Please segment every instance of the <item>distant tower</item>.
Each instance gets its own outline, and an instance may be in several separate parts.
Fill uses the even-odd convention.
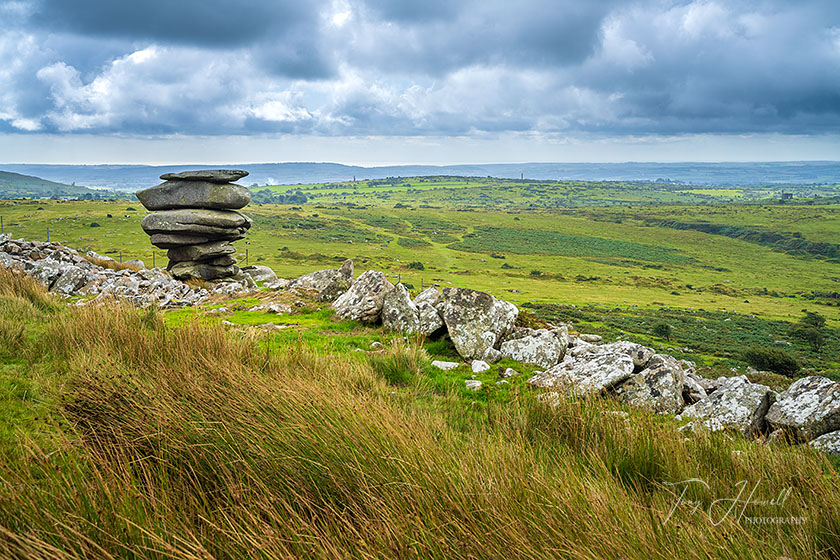
[[[524,180],[524,172],[522,172],[521,175],[521,180]]]

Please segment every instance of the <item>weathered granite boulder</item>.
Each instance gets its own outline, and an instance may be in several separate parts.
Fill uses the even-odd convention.
[[[178,280],[188,280],[193,279],[214,280],[236,276],[239,272],[239,268],[235,265],[215,265],[201,262],[185,261],[173,265],[169,270],[171,275]]]
[[[67,266],[64,270],[54,282],[50,288],[53,292],[61,293],[67,295],[73,294],[92,280],[87,271],[79,267],[73,266]]]
[[[535,364],[545,368],[550,368],[562,361],[568,342],[568,337],[545,329],[533,330],[531,334],[504,341],[500,346],[501,356],[527,363]]]
[[[345,319],[356,320],[371,323],[377,322],[380,318],[385,296],[387,292],[394,289],[393,285],[388,281],[383,273],[369,270],[358,277],[352,284],[350,288],[333,302],[332,307],[336,310],[337,315]]]
[[[230,235],[236,233],[242,233],[251,227],[252,223],[250,218],[234,210],[217,210],[198,208],[161,211],[147,215],[141,222],[141,226],[147,234],[182,234],[204,236],[212,238],[226,239]]]
[[[699,376],[688,371],[686,371],[683,388],[683,400],[688,404],[693,404],[708,397],[708,394],[699,380]]]
[[[160,176],[161,179],[166,180],[206,181],[217,183],[226,183],[238,180],[248,175],[248,172],[243,170],[220,169],[218,170],[202,170],[188,171],[177,173],[167,173]]]
[[[210,259],[221,256],[231,254],[235,252],[235,247],[227,241],[216,241],[197,245],[181,246],[170,249],[167,254],[169,260],[177,262],[186,261],[196,261]]]
[[[594,394],[608,390],[629,379],[633,374],[635,366],[631,357],[621,353],[600,353],[587,356],[586,360],[567,357],[559,364],[531,378],[529,382],[537,386],[563,388],[581,394]]]
[[[840,431],[834,431],[822,435],[809,442],[810,446],[823,452],[830,455],[836,455],[840,456]]]
[[[407,288],[402,284],[397,284],[394,289],[387,291],[384,297],[381,317],[383,325],[386,329],[396,332],[400,332],[408,334],[417,333],[420,329],[420,322],[418,309],[412,301]]]
[[[615,393],[618,399],[630,405],[646,409],[658,413],[673,414],[679,411],[683,405],[683,399],[682,395],[685,377],[682,367],[675,358],[665,355],[655,354],[648,362],[645,369],[631,377],[616,388]]]
[[[351,287],[353,280],[353,260],[347,259],[339,269],[329,269],[317,271],[302,276],[294,280],[288,285],[288,289],[303,293],[309,292],[314,293],[318,301],[334,301]]]
[[[277,275],[270,267],[261,265],[249,265],[251,266],[240,267],[240,270],[251,277],[257,282],[271,282],[277,279]]]
[[[622,353],[631,357],[637,370],[647,367],[648,362],[655,354],[654,350],[639,344],[627,341],[619,341],[598,346],[596,352],[618,353]]]
[[[767,421],[773,429],[783,429],[795,440],[808,441],[830,432],[840,430],[840,384],[824,377],[815,376],[802,378],[794,382],[786,391],[782,392],[767,414]]]
[[[150,235],[150,242],[154,245],[162,249],[170,249],[177,248],[189,245],[206,244],[212,241],[224,240],[229,241],[233,241],[245,238],[245,231],[237,229],[230,229],[229,233],[222,235],[211,235],[171,234],[161,233]]]
[[[445,326],[441,313],[445,302],[443,296],[440,291],[431,286],[419,294],[414,300],[414,304],[418,311],[418,317],[420,325],[418,332],[425,336],[431,336],[442,330]]]
[[[512,329],[519,311],[512,303],[498,299],[487,293],[461,288],[445,288],[444,293],[444,303],[442,317],[457,351],[466,360],[483,358],[488,348],[496,348],[504,336]]]
[[[151,211],[179,209],[187,208],[230,209],[240,209],[247,205],[251,199],[250,191],[244,186],[229,184],[223,184],[206,181],[196,181],[172,180],[153,187],[137,191],[136,195],[143,206]]]
[[[751,383],[744,375],[720,380],[715,391],[709,394],[707,398],[685,408],[676,419],[700,419],[715,418],[729,430],[738,432],[747,437],[752,437],[766,430],[765,417],[770,406],[776,400],[776,393],[764,385]]]

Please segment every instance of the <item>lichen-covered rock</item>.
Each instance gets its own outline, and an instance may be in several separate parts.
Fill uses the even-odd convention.
[[[188,261],[183,261],[175,264],[170,270],[170,274],[175,278],[181,280],[199,279],[206,280],[214,280],[236,276],[239,272],[239,268],[235,265],[216,265],[207,263]]]
[[[446,371],[459,367],[459,363],[455,362],[435,360],[431,362],[432,366],[433,366]]]
[[[486,362],[482,360],[473,360],[471,363],[471,368],[474,373],[482,373],[489,370],[491,366]]]
[[[439,332],[445,326],[441,313],[445,303],[442,293],[436,288],[430,287],[419,294],[414,300],[414,304],[418,311],[418,317],[420,325],[418,332],[425,336],[431,336]]]
[[[783,429],[796,440],[808,441],[830,432],[840,430],[840,384],[824,377],[815,376],[797,379],[786,391],[782,392],[767,414],[767,420],[773,429]]]
[[[402,284],[397,284],[393,290],[387,291],[383,299],[382,316],[383,327],[391,331],[409,334],[415,333],[420,330],[420,322],[418,309],[411,299],[407,288]]]
[[[765,417],[770,406],[775,400],[777,394],[766,386],[749,382],[745,375],[720,380],[715,391],[706,398],[688,407],[676,418],[681,419],[705,419],[712,418],[716,419],[729,430],[738,432],[747,437],[752,437],[764,431],[766,427]]]
[[[598,343],[602,341],[602,337],[599,335],[591,334],[587,334],[579,334],[578,337],[581,341],[589,343]]]
[[[822,435],[809,442],[810,446],[823,452],[830,455],[836,455],[840,456],[840,431],[834,431]]]
[[[698,376],[694,375],[687,371],[685,376],[683,388],[683,400],[688,404],[693,404],[708,397],[708,394],[703,386],[698,379]]]
[[[519,311],[512,303],[500,300],[487,293],[461,288],[445,288],[444,293],[445,303],[443,307],[442,316],[450,336],[459,354],[465,359],[482,358],[488,348],[496,348],[504,336],[512,329]]]
[[[358,277],[347,291],[335,300],[332,305],[339,316],[345,319],[356,320],[371,323],[377,322],[380,318],[385,296],[387,292],[394,289],[393,285],[387,280],[382,272],[369,270]]]
[[[269,267],[261,265],[249,265],[251,266],[240,267],[241,271],[253,278],[255,282],[271,282],[277,279],[276,273]]]
[[[150,211],[167,210],[186,208],[232,209],[240,209],[247,205],[251,199],[250,191],[245,186],[204,181],[188,180],[170,180],[156,186],[137,191],[136,196],[144,207]]]
[[[353,260],[347,259],[339,269],[329,269],[317,271],[304,275],[294,280],[288,285],[288,289],[296,291],[300,293],[313,292],[319,301],[334,301],[340,296],[349,290],[353,282]]]
[[[598,346],[596,351],[610,353],[622,353],[631,357],[637,370],[647,367],[649,361],[655,354],[654,350],[639,344],[627,341],[619,341]]]
[[[600,353],[587,356],[586,360],[568,357],[559,364],[531,378],[529,382],[539,386],[564,388],[580,394],[592,394],[599,393],[612,388],[625,381],[633,375],[634,365],[632,358],[626,354],[618,353]]]
[[[181,246],[170,249],[167,254],[169,260],[176,262],[205,260],[231,254],[235,252],[235,247],[227,241],[218,241],[202,244],[186,246]]]
[[[528,335],[506,341],[501,344],[500,350],[503,357],[526,363],[535,364],[545,368],[550,368],[562,361],[568,342],[568,337],[560,336],[556,333],[545,329],[539,329]]]
[[[639,373],[635,374],[616,388],[616,397],[627,404],[659,413],[673,414],[679,411],[683,405],[683,388],[685,377],[682,367],[675,358],[665,355],[655,354],[648,362],[647,367]]]
[[[91,278],[88,272],[79,267],[73,266],[68,266],[54,282],[50,289],[55,292],[67,295],[72,295],[91,280]]]

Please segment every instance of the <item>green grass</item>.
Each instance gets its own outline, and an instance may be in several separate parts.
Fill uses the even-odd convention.
[[[367,338],[374,330],[362,327],[330,334],[325,327],[335,322],[328,311],[313,309],[290,315],[302,321],[296,332],[263,333],[246,326],[222,327],[213,316],[141,311],[120,305],[81,308],[58,305],[33,282],[0,270],[0,332],[4,343],[1,411],[5,432],[0,441],[0,556],[11,558],[244,558],[259,552],[261,558],[647,558],[669,556],[685,558],[831,558],[840,546],[840,483],[834,465],[811,449],[748,442],[718,434],[685,437],[670,419],[629,409],[609,399],[560,398],[554,408],[540,401],[519,375],[509,386],[496,386],[489,373],[481,392],[464,391],[465,368],[446,374],[430,366],[431,354],[452,355],[447,343],[383,336],[383,350],[356,352],[324,343],[328,338]],[[764,503],[791,489],[783,506],[753,504],[744,509],[747,517],[804,517],[802,524],[756,525],[713,506],[716,500],[734,498],[743,480]],[[700,505],[678,504],[681,480],[700,479],[709,485],[688,484],[684,497]],[[214,303],[231,309],[252,301],[233,300]]]

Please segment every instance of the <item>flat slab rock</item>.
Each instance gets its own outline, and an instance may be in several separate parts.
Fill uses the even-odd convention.
[[[171,249],[195,245],[199,245],[217,241],[233,241],[245,238],[245,231],[241,229],[230,229],[224,234],[201,234],[197,235],[182,233],[162,233],[152,234],[150,237],[150,243],[162,249]]]
[[[603,353],[588,355],[586,360],[576,359],[569,357],[559,364],[529,379],[530,384],[548,388],[552,387],[561,388],[582,394],[596,394],[612,388],[628,379],[633,375],[634,365],[632,358],[626,354],[616,353]]]
[[[253,221],[248,217],[236,211],[230,210],[195,209],[179,209],[156,212],[145,216],[141,222],[141,226],[148,235],[157,234],[177,233],[196,234],[226,234],[232,231],[243,231],[249,229]]]
[[[156,186],[137,191],[136,196],[146,209],[151,211],[187,208],[231,209],[241,209],[251,201],[250,191],[245,186],[205,181],[170,180]]]
[[[796,439],[807,442],[829,432],[840,430],[840,384],[824,377],[813,376],[798,379],[785,391],[779,394],[778,398],[767,413],[767,421],[773,429],[782,429]]]
[[[227,241],[218,241],[209,243],[173,248],[168,251],[167,255],[170,261],[180,262],[183,261],[195,261],[211,259],[225,255],[233,254],[236,248]]]
[[[226,183],[240,179],[250,174],[245,170],[222,169],[215,170],[197,170],[174,173],[167,173],[160,176],[160,179],[169,180],[206,181],[216,183]]]
[[[726,429],[738,432],[747,437],[752,437],[763,431],[766,427],[765,417],[770,406],[776,399],[776,393],[764,385],[751,383],[745,376],[738,376],[719,380],[717,389],[705,398],[687,407],[676,419],[717,419]]]

